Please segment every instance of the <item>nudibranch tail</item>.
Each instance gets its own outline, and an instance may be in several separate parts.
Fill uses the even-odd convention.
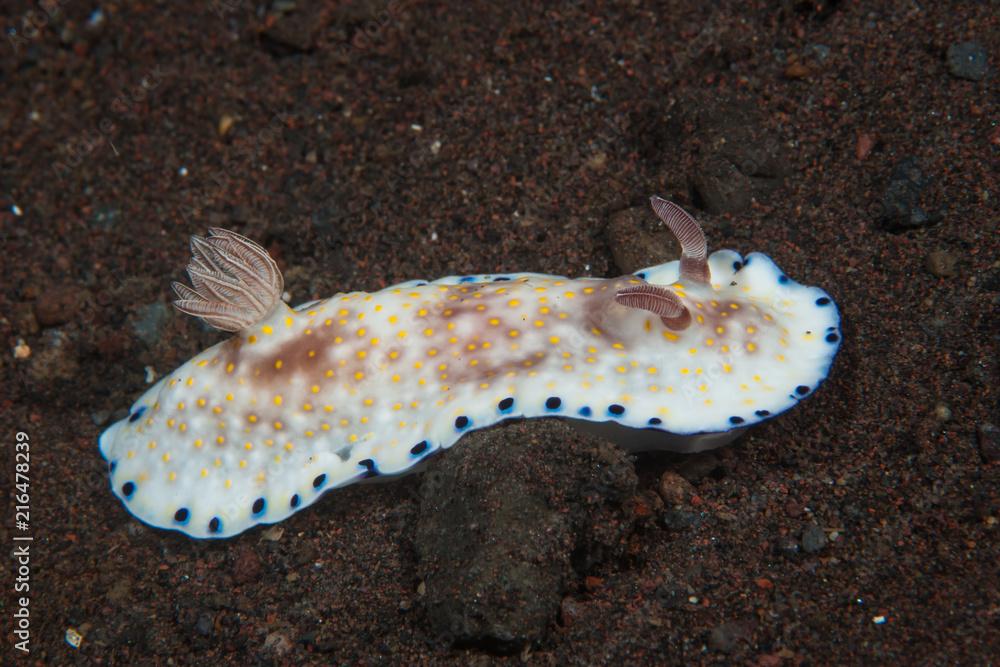
[[[653,195],[651,204],[656,214],[667,226],[679,241],[683,252],[680,261],[680,279],[705,284],[710,283],[710,273],[707,258],[707,242],[703,232],[695,219],[675,203]]]
[[[683,330],[689,326],[691,319],[690,312],[678,296],[667,288],[649,284],[624,287],[616,293],[615,300],[618,304],[651,312],[659,316],[665,326],[672,330],[679,331]]]
[[[279,302],[283,288],[283,278],[276,264],[263,247],[242,235],[220,228],[210,228],[208,237],[191,236],[192,259],[187,268],[193,288],[178,282],[173,282],[173,288],[180,298],[173,303],[181,311],[201,318],[210,325],[221,330],[234,332],[245,329],[267,317]]]

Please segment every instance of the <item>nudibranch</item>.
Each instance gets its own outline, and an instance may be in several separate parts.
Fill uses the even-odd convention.
[[[134,516],[155,527],[178,530],[197,538],[225,538],[257,525],[278,522],[315,502],[326,490],[374,476],[401,474],[468,433],[511,418],[560,417],[615,429],[622,444],[633,449],[700,450],[724,444],[752,425],[781,413],[814,392],[827,375],[841,338],[837,306],[822,289],[795,284],[766,255],[719,250],[708,256],[705,238],[697,222],[674,203],[654,196],[651,206],[680,242],[682,258],[618,278],[571,278],[531,273],[452,276],[432,281],[409,281],[373,293],[351,292],[290,308],[281,299],[284,279],[264,248],[235,232],[213,228],[206,238],[191,238],[190,287],[175,282],[178,309],[234,336],[202,352],[148,389],[123,418],[100,435],[100,451],[109,463],[112,489]]]

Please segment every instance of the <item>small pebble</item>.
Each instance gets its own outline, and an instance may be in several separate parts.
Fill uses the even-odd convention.
[[[925,265],[928,271],[933,275],[940,278],[949,278],[957,275],[957,257],[948,251],[942,250],[935,250],[930,253],[926,259]]]
[[[792,518],[795,518],[801,515],[805,510],[804,506],[800,503],[794,500],[790,500],[785,503],[785,511],[788,516]]]
[[[752,197],[752,185],[748,176],[741,172],[737,166],[725,158],[716,156],[704,159],[698,166],[691,180],[705,210],[711,213],[737,212],[746,209],[750,204]]]
[[[708,645],[711,650],[728,653],[734,650],[740,642],[744,642],[750,639],[752,633],[749,624],[736,621],[730,621],[722,624],[710,631],[708,641]]]
[[[663,502],[659,495],[651,491],[646,491],[632,497],[630,500],[625,503],[625,506],[636,521],[643,521],[652,518],[660,513],[663,508]]]
[[[806,78],[812,73],[809,67],[800,62],[794,62],[787,66],[784,72],[784,77],[791,79],[797,79]]]
[[[598,151],[586,160],[586,164],[589,169],[599,173],[604,171],[608,157],[606,153],[602,151]]]
[[[13,350],[14,359],[22,360],[29,359],[32,353],[30,346],[27,345],[24,340],[19,338]]]
[[[223,137],[227,136],[235,125],[235,118],[225,113],[218,121],[217,130],[219,136]]]
[[[198,616],[195,626],[196,631],[201,635],[207,637],[211,635],[213,631],[213,621],[211,616],[207,613],[203,613]]]
[[[150,304],[144,305],[137,308],[136,317],[132,324],[133,332],[148,346],[153,347],[159,340],[170,313],[168,307],[163,302],[157,302]]]
[[[280,657],[286,655],[292,648],[292,643],[285,635],[277,632],[272,632],[266,636],[263,645],[264,650]]]
[[[975,81],[979,81],[985,77],[988,69],[987,62],[987,52],[978,42],[968,41],[953,44],[948,48],[946,58],[949,71],[954,77]]]
[[[921,201],[923,192],[931,183],[932,179],[925,173],[916,159],[912,157],[904,157],[894,167],[881,202],[881,222],[888,230],[896,232],[925,226],[939,221],[941,215],[929,215],[923,207]]]
[[[76,376],[79,366],[76,354],[76,348],[65,333],[58,329],[51,329],[45,332],[45,345],[34,354],[29,369],[29,374],[35,381],[50,381],[54,379],[70,379]]]
[[[695,483],[716,471],[720,465],[719,459],[716,455],[709,452],[702,452],[704,453],[693,454],[687,457],[677,470],[680,475],[690,482]]]
[[[856,158],[859,160],[864,160],[870,153],[874,147],[876,142],[876,139],[874,135],[865,132],[858,135],[856,146]]]
[[[828,543],[828,539],[824,531],[818,525],[812,524],[804,529],[802,535],[802,546],[804,551],[808,553],[816,553],[824,549]]]
[[[77,649],[80,647],[83,641],[83,635],[74,628],[70,627],[65,630],[65,640],[72,648]]]
[[[1000,461],[1000,428],[991,423],[984,423],[977,426],[977,438],[981,456],[985,463],[992,463]]]
[[[262,568],[260,559],[254,551],[250,549],[243,549],[238,554],[234,563],[232,572],[234,581],[238,584],[244,584],[252,582],[259,578]]]
[[[471,432],[465,445],[422,478],[414,540],[418,578],[424,582],[422,601],[434,632],[459,642],[493,645],[506,652],[518,651],[540,639],[551,619],[560,616],[571,560],[588,570],[608,551],[604,545],[623,544],[638,517],[655,517],[662,502],[651,490],[637,497],[635,470],[622,451],[595,440],[584,439],[586,456],[591,457],[592,471],[584,475],[573,472],[584,467],[579,456],[566,455],[566,438],[581,438],[560,422],[546,420],[533,424],[513,424],[502,430]],[[571,504],[562,512],[550,490],[552,479],[558,479],[561,497],[576,499],[590,493],[595,479],[599,479],[601,501],[589,501],[585,511]],[[576,535],[591,532],[573,527],[576,515],[589,526],[600,515],[601,542],[574,539]],[[604,586],[601,578],[590,575],[583,580],[585,590],[592,593]],[[565,473],[559,473],[560,461],[565,461]],[[511,554],[516,554],[516,566],[511,566]],[[596,502],[610,503],[604,511]],[[538,481],[542,471],[549,482]],[[621,513],[622,504],[633,511]]]
[[[808,50],[812,52],[818,62],[823,62],[829,57],[831,50],[829,46],[822,44],[812,44],[807,47]]]
[[[48,327],[57,326],[70,321],[74,318],[78,311],[84,296],[81,290],[71,285],[63,285],[44,290],[34,305],[34,311],[35,319],[41,327]]]
[[[685,502],[695,491],[693,486],[682,476],[676,472],[667,469],[661,477],[658,489],[660,495],[664,502],[672,506],[679,505]]]
[[[267,541],[280,541],[284,532],[284,528],[279,526],[271,526],[262,532],[261,538]]]

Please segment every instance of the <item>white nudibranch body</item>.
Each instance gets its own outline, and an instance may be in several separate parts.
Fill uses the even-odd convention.
[[[722,250],[707,256],[698,224],[672,203],[654,197],[653,208],[681,240],[683,258],[616,279],[570,278],[539,274],[474,275],[404,283],[373,293],[349,292],[291,309],[280,301],[281,277],[263,247],[224,229],[193,242],[192,289],[181,286],[179,307],[236,332],[233,337],[204,351],[151,387],[132,407],[128,416],[100,435],[100,451],[110,463],[112,489],[131,513],[148,524],[202,538],[231,537],[257,524],[278,522],[316,501],[324,491],[372,476],[403,473],[436,451],[450,447],[466,433],[510,418],[553,417],[622,426],[617,439],[634,449],[696,450],[724,444],[748,426],[781,413],[814,391],[827,374],[840,341],[838,308],[824,291],[790,281],[767,256]]]

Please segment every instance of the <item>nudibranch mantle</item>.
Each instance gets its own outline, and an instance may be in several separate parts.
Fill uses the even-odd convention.
[[[452,276],[433,281],[409,281],[374,293],[350,292],[292,309],[280,301],[281,275],[262,247],[230,231],[213,229],[211,237],[192,239],[191,288],[178,284],[178,307],[236,335],[200,353],[147,390],[132,406],[128,415],[100,435],[100,452],[110,463],[112,489],[133,515],[152,526],[178,530],[198,538],[227,538],[258,524],[278,522],[316,501],[324,491],[370,477],[403,473],[436,451],[450,447],[466,433],[510,418],[556,417],[642,429],[621,443],[634,449],[690,451],[724,444],[748,426],[780,413],[814,391],[827,374],[840,342],[838,308],[823,290],[794,283],[765,255],[720,250],[708,256],[700,229],[677,205],[654,197],[654,209],[681,240],[683,258],[615,279],[561,277],[534,273]]]

